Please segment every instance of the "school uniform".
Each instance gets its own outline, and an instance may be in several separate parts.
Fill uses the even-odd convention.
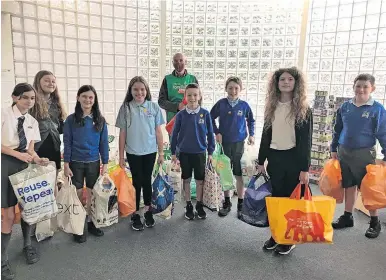
[[[104,120],[103,129],[99,131],[95,128],[92,114],[82,118],[82,124],[76,123],[75,120],[75,114],[71,114],[66,120],[64,124],[64,134],[63,138],[64,146],[64,162],[69,163],[69,166],[73,174],[72,182],[78,190],[79,189],[83,188],[84,180],[86,181],[86,187],[92,189],[96,182],[100,174],[100,160],[103,164],[107,164],[109,159],[108,132],[107,125]]]
[[[60,149],[61,143],[60,138],[60,134],[62,134],[63,125],[63,121],[60,114],[59,105],[55,103],[52,103],[49,99],[48,104],[48,110],[49,116],[46,118],[38,121],[41,137],[41,141],[35,146],[35,150],[40,157],[44,157],[49,159],[50,161],[54,161],[57,169],[61,169],[61,153]]]
[[[2,135],[2,145],[3,145],[20,152],[26,152],[31,141],[37,142],[40,141],[40,135],[38,123],[29,113],[22,115],[16,105],[13,106],[3,109],[1,115],[2,127],[1,131]],[[23,162],[16,158],[2,153],[1,156],[1,208],[7,208],[17,205],[17,199],[9,179],[9,176],[21,171],[28,167],[28,163]]]
[[[291,109],[291,102],[283,103],[279,102],[275,111],[274,119],[271,126],[263,131],[259,150],[258,161],[259,165],[263,165],[268,158],[267,171],[270,177],[272,185],[272,197],[289,197],[299,182],[299,176],[301,171],[308,173],[311,161],[312,133],[313,127],[312,112],[310,108],[307,112],[306,119],[299,124],[295,124],[295,120],[289,116]]]
[[[139,209],[140,197],[142,188],[144,203],[147,207],[151,205],[152,188],[151,183],[152,173],[154,166],[158,149],[156,135],[156,127],[165,123],[161,110],[158,104],[147,100],[142,104],[137,104],[134,100],[129,103],[129,107],[124,103],[119,110],[115,126],[126,131],[125,151],[132,175],[133,183],[136,190],[136,204],[137,212]]]
[[[234,176],[242,176],[241,163],[240,163],[244,150],[244,141],[248,136],[254,136],[255,132],[255,120],[251,109],[247,102],[239,99],[235,100],[230,100],[227,98],[223,98],[214,105],[210,112],[215,134],[222,134],[222,145],[224,150],[224,154],[230,158]],[[219,127],[217,127],[215,120],[219,117]]]
[[[176,121],[173,129],[171,143],[171,151],[172,155],[176,155],[176,147],[179,146],[179,157],[182,173],[182,179],[186,180],[192,177],[193,171],[195,180],[204,180],[205,176],[206,152],[207,151],[209,156],[213,154],[215,147],[215,143],[213,131],[213,127],[210,115],[208,111],[200,107],[195,110],[191,110],[188,108],[177,113],[176,117]]]
[[[354,186],[360,187],[362,180],[366,174],[366,165],[375,163],[376,155],[375,147],[377,138],[382,148],[383,160],[386,161],[386,110],[381,104],[370,98],[367,103],[361,106],[357,106],[354,99],[343,103],[337,112],[336,119],[331,147],[331,152],[337,152],[342,172],[342,188],[348,188]]]

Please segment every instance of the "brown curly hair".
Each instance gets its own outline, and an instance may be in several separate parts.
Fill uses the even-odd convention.
[[[306,120],[309,105],[307,101],[306,90],[307,89],[305,80],[304,75],[300,70],[295,67],[289,68],[281,68],[275,71],[271,77],[268,83],[267,93],[266,98],[265,104],[264,123],[265,123],[264,128],[267,129],[271,126],[274,119],[274,114],[277,107],[278,101],[279,103],[281,93],[279,89],[279,81],[280,77],[283,73],[287,73],[294,77],[295,83],[291,105],[290,117],[294,118],[296,125],[298,125]]]

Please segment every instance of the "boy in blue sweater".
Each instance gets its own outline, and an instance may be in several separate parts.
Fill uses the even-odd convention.
[[[202,201],[203,197],[203,187],[205,174],[206,156],[206,150],[208,153],[208,161],[212,161],[212,155],[215,148],[215,143],[212,123],[209,112],[201,107],[202,98],[202,94],[198,84],[189,84],[186,88],[185,94],[188,102],[186,109],[181,111],[176,115],[176,119],[172,134],[171,145],[172,161],[176,163],[176,147],[178,146],[180,151],[179,158],[182,174],[183,183],[185,194],[186,205],[185,218],[192,221],[195,217],[191,200],[190,183],[193,170],[196,183],[197,202],[196,209],[198,218],[203,219],[207,218],[204,210]]]
[[[73,183],[77,189],[79,199],[82,199],[82,192],[84,181],[86,181],[87,193],[87,211],[89,214],[91,203],[91,192],[100,174],[100,161],[103,161],[102,174],[107,173],[107,166],[109,158],[108,133],[106,122],[100,111],[97,94],[93,86],[89,85],[84,85],[78,90],[77,97],[77,102],[75,108],[75,113],[70,115],[65,121],[63,138],[64,142],[64,175],[71,178]],[[104,232],[96,227],[90,219],[87,225],[90,233],[96,236],[103,236]],[[79,243],[86,242],[86,235],[74,235],[74,240]]]
[[[239,95],[242,88],[242,81],[237,77],[229,77],[226,82],[225,89],[228,95],[227,97],[220,100],[214,105],[210,113],[212,118],[214,129],[216,136],[216,141],[222,145],[224,150],[224,154],[230,158],[234,176],[235,176],[238,196],[237,217],[241,218],[241,213],[244,195],[244,187],[242,177],[241,163],[240,162],[244,152],[244,142],[249,133],[248,144],[254,145],[255,121],[252,111],[247,102],[239,99]],[[224,191],[225,200],[222,208],[219,212],[219,216],[226,216],[231,210],[232,203],[230,201],[230,196],[229,191]],[[215,120],[219,117],[219,127],[217,127]]]
[[[354,226],[352,213],[356,197],[356,187],[360,187],[362,180],[366,174],[366,166],[369,164],[375,164],[376,152],[374,147],[377,139],[380,143],[384,157],[382,163],[386,166],[386,112],[384,107],[379,103],[372,99],[371,94],[375,89],[375,78],[369,74],[359,74],[354,81],[354,87],[355,97],[351,100],[342,104],[337,113],[336,122],[334,128],[333,140],[331,146],[331,157],[339,160],[342,172],[342,185],[345,190],[345,213],[335,221],[332,225],[334,229],[340,229]],[[381,230],[381,224],[377,215],[377,211],[370,211],[371,218],[370,225],[365,234],[367,238],[377,238]]]

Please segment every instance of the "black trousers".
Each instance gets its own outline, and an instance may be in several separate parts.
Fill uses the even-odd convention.
[[[289,150],[278,150],[270,149],[268,156],[268,161],[267,172],[270,177],[272,185],[272,197],[290,197],[293,191],[299,183],[299,176],[301,171],[298,163],[296,159],[297,158],[296,149],[294,148]],[[303,195],[304,190],[302,190]]]
[[[132,176],[133,185],[136,191],[136,211],[140,210],[139,209],[141,192],[142,189],[144,202],[145,206],[151,206],[152,190],[152,184],[151,186],[152,174],[156,157],[156,153],[149,154],[145,155],[140,155],[142,156],[127,153],[127,158],[131,172]]]

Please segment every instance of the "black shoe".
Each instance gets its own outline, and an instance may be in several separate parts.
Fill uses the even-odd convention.
[[[33,264],[39,261],[40,258],[39,257],[36,248],[30,245],[23,248],[23,252],[25,256],[27,264]]]
[[[242,208],[243,204],[242,203],[238,203],[237,206],[237,218],[240,219],[242,218]]]
[[[366,237],[369,238],[377,238],[379,235],[381,231],[381,224],[379,218],[376,222],[370,221],[370,225],[365,234]]]
[[[97,228],[96,227],[93,222],[88,222],[88,232],[95,236],[96,236],[100,237],[104,235],[104,233],[101,229]]]
[[[15,274],[14,273],[11,269],[8,261],[4,261],[6,262],[2,262],[1,267],[1,279],[4,280],[11,280],[15,278]]]
[[[144,221],[145,219],[144,223],[147,228],[151,228],[154,227],[155,223],[155,221],[153,217],[153,213],[149,210],[144,214]]]
[[[185,214],[185,218],[189,220],[193,220],[194,218],[194,214],[193,205],[190,203],[186,205]]]
[[[140,215],[138,214],[133,214],[132,219],[131,217],[132,225],[132,229],[138,231],[142,231],[144,228],[144,226],[142,222],[141,221]]]
[[[197,215],[199,219],[206,219],[206,215],[207,217],[206,213],[203,208],[203,203],[201,202],[197,202],[196,207]]]
[[[229,201],[230,202],[224,201],[223,206],[219,211],[218,214],[219,216],[223,217],[227,216],[230,211],[231,211],[232,203]]]
[[[73,234],[74,241],[78,243],[82,243],[86,242],[87,238],[86,234],[80,235]]]
[[[278,245],[275,250],[275,253],[282,255],[288,255],[295,247],[295,245]]]
[[[263,249],[268,250],[272,250],[276,249],[276,247],[280,244],[277,244],[275,240],[272,237],[264,243]]]
[[[345,215],[340,216],[337,220],[332,223],[332,224],[333,229],[341,229],[349,227],[353,227],[354,225],[353,217],[352,215],[350,216],[343,214]]]

